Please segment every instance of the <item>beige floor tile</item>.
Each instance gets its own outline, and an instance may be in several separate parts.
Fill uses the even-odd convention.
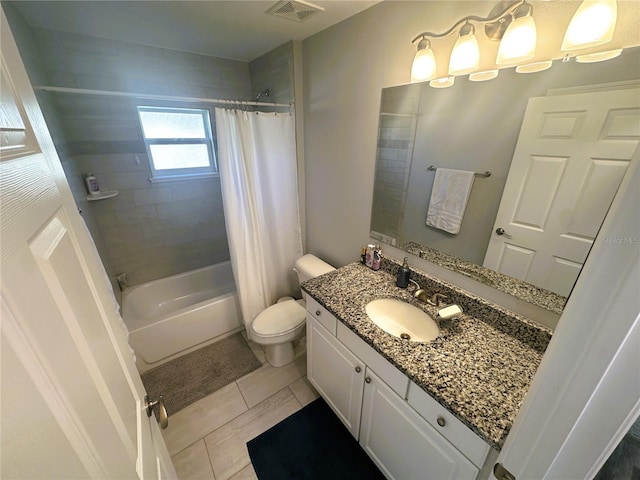
[[[216,480],[225,480],[230,478],[250,463],[246,443],[300,409],[301,407],[289,388],[285,388],[250,409],[205,437],[205,441]]]
[[[204,440],[201,440],[185,449],[172,458],[179,480],[213,480],[215,479],[209,458]]]
[[[233,476],[232,476],[230,480],[259,480],[252,465],[250,464],[245,467],[239,472]]]
[[[238,387],[234,382],[172,415],[169,419],[169,427],[162,432],[170,454],[174,455],[239,415],[248,409]]]
[[[289,385],[289,387],[295,396],[299,403],[303,406],[305,406],[320,396],[315,389],[309,382],[306,376],[297,380]]]
[[[289,364],[282,367],[276,368],[270,365],[266,365],[255,371],[243,377],[236,382],[249,408],[250,408],[297,380],[306,374],[306,356],[302,355]]]

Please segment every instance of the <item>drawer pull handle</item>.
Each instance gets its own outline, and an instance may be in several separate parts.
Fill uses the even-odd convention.
[[[437,422],[439,426],[444,427],[446,424],[446,422],[444,418],[442,417],[437,417]]]
[[[321,311],[320,310],[316,310],[316,313],[315,311],[316,316],[320,316],[321,315]]]
[[[359,373],[361,372],[361,368],[360,366],[356,366],[355,369],[356,372]]]
[[[371,383],[371,378],[369,377],[365,377],[365,381],[367,384]]]

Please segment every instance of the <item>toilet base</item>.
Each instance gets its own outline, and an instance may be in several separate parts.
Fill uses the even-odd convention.
[[[291,341],[279,344],[264,345],[266,359],[269,364],[275,367],[280,367],[292,362],[295,356],[293,345]]]

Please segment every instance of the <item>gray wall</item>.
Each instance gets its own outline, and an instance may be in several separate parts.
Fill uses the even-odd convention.
[[[90,229],[110,277],[125,271],[133,285],[223,261],[229,259],[219,178],[157,183],[149,183],[150,171],[133,98],[37,92],[50,130],[55,133],[55,143],[77,203]],[[271,101],[293,101],[292,74],[292,41],[252,62],[248,63],[27,26],[17,14],[11,24],[20,32],[16,36],[33,84],[75,88],[205,98],[227,98],[250,100],[255,97],[254,90],[272,89]],[[87,202],[82,173],[95,173],[102,190],[118,190],[120,195],[111,199]],[[172,102],[171,106],[209,108],[215,133],[215,115],[211,104]]]
[[[225,229],[219,178],[157,183],[149,183],[150,170],[135,107],[139,103],[130,98],[55,93],[54,98],[63,126],[67,149],[75,166],[67,171],[76,198],[83,211],[93,213],[97,220],[98,231],[92,231],[94,238],[102,238],[106,249],[101,252],[105,262],[109,262],[113,273],[125,272],[133,285],[226,260],[229,256]],[[251,94],[248,64],[164,49],[38,28],[33,30],[51,86],[208,98],[249,98]],[[95,173],[102,190],[118,190],[120,195],[111,199],[87,203],[81,173]],[[203,106],[210,109],[212,121],[214,117],[212,106],[173,102],[172,106]]]

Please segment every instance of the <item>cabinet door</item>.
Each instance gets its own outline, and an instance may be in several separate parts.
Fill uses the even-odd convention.
[[[307,331],[308,379],[334,411],[357,440],[359,431],[364,375],[365,368],[358,358],[348,350],[311,315],[307,315]]]
[[[479,471],[472,463],[421,417],[401,398],[396,394],[368,368],[366,372],[360,434],[360,444],[388,478],[401,480],[408,479],[440,480],[453,479],[475,479]]]

